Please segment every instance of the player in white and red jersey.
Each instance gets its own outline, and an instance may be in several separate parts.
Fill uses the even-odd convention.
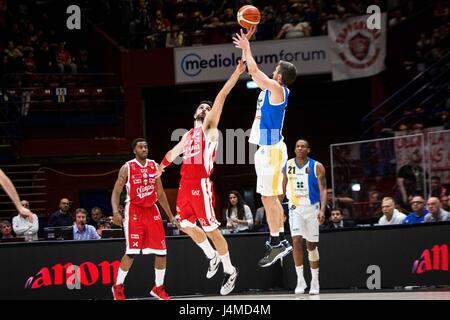
[[[161,216],[156,203],[158,201],[172,222],[179,226],[171,211],[161,181],[157,176],[158,165],[155,161],[147,159],[148,151],[148,146],[145,139],[139,138],[133,141],[132,148],[136,158],[127,162],[121,168],[112,193],[111,202],[113,210],[115,223],[119,225],[123,224],[126,242],[126,251],[121,261],[115,284],[112,289],[115,300],[125,300],[123,284],[126,276],[133,263],[134,256],[138,254],[155,254],[155,285],[151,291],[151,295],[161,300],[169,300],[168,296],[163,285],[166,266],[166,250],[165,235]],[[127,196],[125,202],[124,221],[119,212],[119,206],[120,194],[126,185]]]
[[[224,296],[234,289],[238,271],[231,263],[227,242],[219,230],[220,222],[216,219],[214,211],[214,192],[213,185],[209,177],[212,173],[219,137],[217,126],[219,122],[225,100],[227,96],[236,83],[240,75],[245,70],[244,63],[240,61],[235,70],[216,97],[214,103],[207,101],[201,101],[194,115],[194,127],[184,135],[180,142],[166,154],[158,169],[159,176],[170,163],[179,155],[183,153],[183,163],[181,169],[181,178],[177,200],[177,214],[179,215],[181,230],[190,236],[194,241],[204,252],[209,261],[209,268],[206,276],[208,279],[214,276],[222,261],[225,275],[220,292]],[[216,249],[215,251],[206,237],[211,239]],[[196,226],[197,220],[204,230]]]

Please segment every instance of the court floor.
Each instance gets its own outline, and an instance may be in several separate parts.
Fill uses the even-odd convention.
[[[269,293],[247,294],[232,294],[225,297],[218,295],[206,295],[178,296],[170,297],[174,300],[242,300],[323,300],[450,300],[450,290],[439,290],[435,291],[423,290],[418,291],[381,291],[375,292],[367,291],[357,292],[359,291],[335,292],[324,292],[319,295],[311,295],[306,294],[296,295],[292,293],[285,292],[281,293]]]

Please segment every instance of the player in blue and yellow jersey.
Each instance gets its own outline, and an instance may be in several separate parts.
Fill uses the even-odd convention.
[[[233,37],[233,41],[236,47],[242,49],[242,58],[246,62],[249,74],[262,91],[258,98],[256,113],[251,132],[249,142],[259,146],[255,156],[255,168],[257,176],[257,192],[261,194],[261,198],[265,209],[270,232],[270,240],[267,244],[267,251],[264,257],[258,263],[262,268],[272,265],[276,261],[292,251],[292,246],[284,238],[284,212],[278,196],[282,194],[282,182],[283,178],[282,171],[287,160],[287,153],[286,146],[283,140],[282,131],[286,107],[288,103],[289,91],[287,86],[294,82],[296,78],[297,70],[293,64],[285,61],[280,61],[274,71],[271,79],[259,69],[252,55],[247,35],[255,31],[251,28],[246,35],[242,30]]]

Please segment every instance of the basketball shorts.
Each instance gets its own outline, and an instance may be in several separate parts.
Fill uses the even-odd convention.
[[[301,236],[305,239],[310,242],[319,242],[319,226],[318,217],[320,210],[320,206],[318,202],[317,204],[311,205],[290,206],[289,211],[289,221],[291,232],[291,237],[297,236]]]
[[[123,224],[126,241],[126,254],[149,254],[166,255],[166,249],[165,234],[161,216],[158,208],[156,204],[150,207],[142,207],[133,205],[128,203],[125,207],[124,215],[125,215]]]
[[[180,218],[180,223],[181,227],[195,227],[197,219],[205,232],[210,232],[218,228],[221,224],[216,218],[214,210],[214,204],[215,202],[213,184],[209,178],[202,178],[204,179],[186,180],[181,179],[177,199],[176,211]]]
[[[261,145],[255,154],[255,168],[257,176],[257,186],[256,191],[263,196],[277,196],[283,194],[282,184],[283,178],[282,171],[287,161],[287,149],[284,142],[282,141],[274,145]]]

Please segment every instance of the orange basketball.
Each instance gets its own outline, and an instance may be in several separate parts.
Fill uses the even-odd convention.
[[[254,6],[250,5],[246,5],[242,7],[238,10],[237,16],[237,20],[240,25],[244,28],[249,29],[253,26],[256,26],[260,21],[261,16],[260,13],[259,9]]]

